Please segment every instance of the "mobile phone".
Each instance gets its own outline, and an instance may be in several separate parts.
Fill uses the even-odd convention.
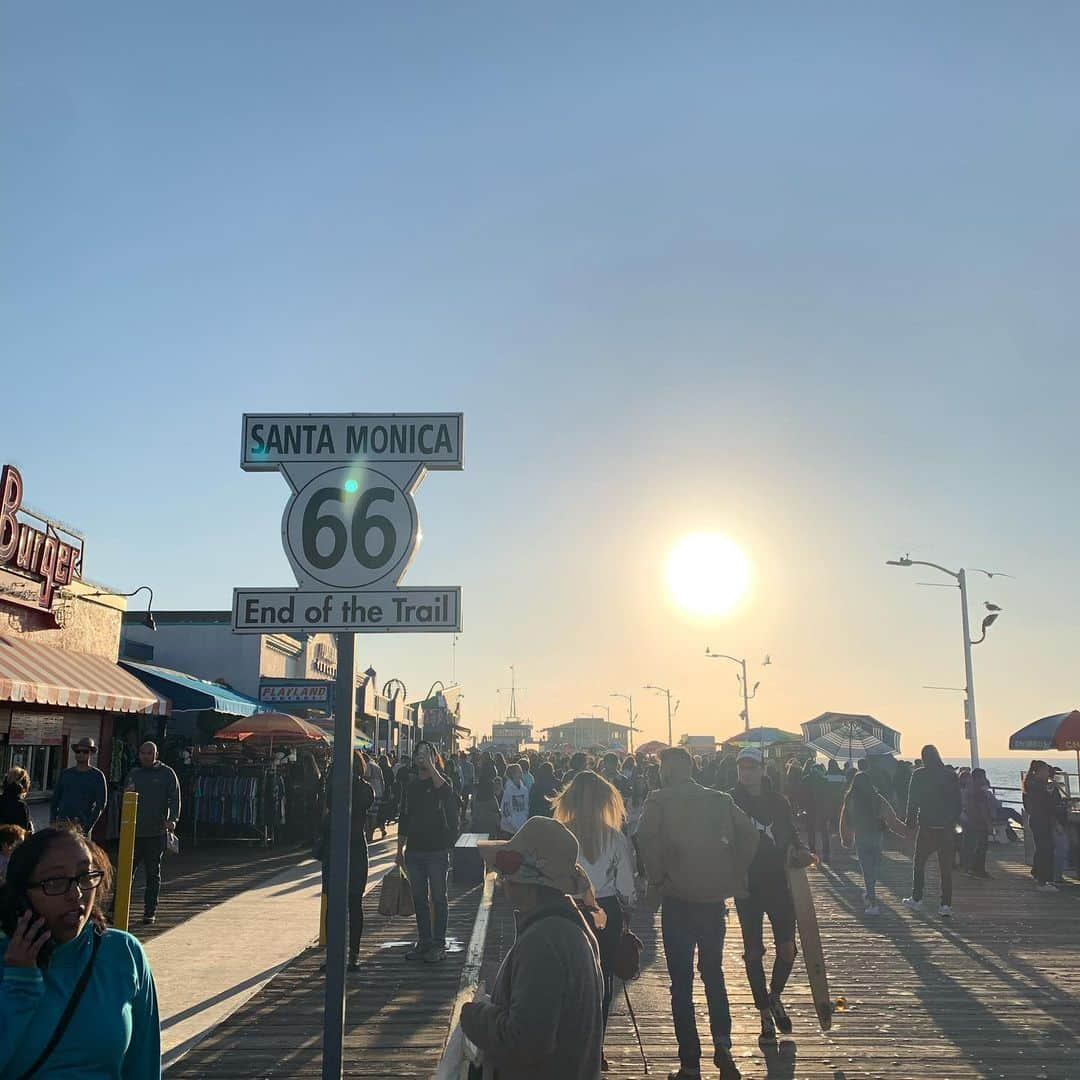
[[[24,895],[16,901],[15,910],[15,921],[10,927],[6,925],[2,928],[9,938],[13,935],[18,921],[28,910],[31,915],[31,925],[38,915]],[[38,966],[44,968],[47,964],[55,945],[51,938],[42,947],[38,955]]]

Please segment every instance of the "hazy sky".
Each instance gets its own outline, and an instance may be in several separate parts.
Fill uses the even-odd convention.
[[[466,471],[431,475],[418,496],[426,539],[406,584],[462,584],[465,624],[456,663],[474,729],[491,725],[513,662],[526,689],[518,710],[543,727],[631,690],[647,737],[665,734],[663,700],[639,688],[659,682],[681,699],[675,732],[731,734],[740,708],[733,666],[704,659],[704,648],[772,658],[750,716],[789,729],[825,710],[869,712],[903,731],[909,753],[925,739],[964,752],[960,695],[920,687],[963,684],[958,597],[918,572],[884,567],[897,554],[1008,571],[1017,578],[973,583],[973,620],[987,598],[1007,609],[975,656],[983,753],[1002,752],[1009,732],[1031,719],[1078,705],[1077,469],[1080,14],[1074,5],[906,4],[871,12],[863,5],[757,5],[294,3],[5,4],[1,35],[4,275],[1,314],[5,404],[0,457],[23,467],[29,503],[86,531],[88,576],[120,588],[153,584],[158,607],[228,608],[233,587],[291,584],[279,537],[285,480],[238,468],[243,411],[464,411]],[[753,593],[734,616],[693,621],[669,604],[661,573],[665,553],[686,531],[722,529],[744,546],[756,568]],[[451,672],[449,638],[365,638],[360,662],[404,679],[414,697]]]

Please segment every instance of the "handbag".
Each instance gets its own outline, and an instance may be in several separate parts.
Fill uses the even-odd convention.
[[[70,1023],[88,983],[101,942],[102,935],[95,929],[93,933],[93,941],[91,954],[68,1003],[48,1043],[28,1070],[21,1074],[18,1080],[28,1080],[35,1075],[50,1056],[60,1042]]]
[[[178,837],[175,832],[166,831],[164,838],[164,851],[173,855],[179,854],[180,847]]]
[[[624,911],[621,933],[611,958],[611,972],[624,982],[633,981],[641,975],[641,955],[644,947],[642,940],[630,930],[626,920],[627,916]]]
[[[379,914],[389,917],[412,917],[415,913],[411,890],[406,874],[400,866],[394,865],[388,870],[381,883],[378,907]]]

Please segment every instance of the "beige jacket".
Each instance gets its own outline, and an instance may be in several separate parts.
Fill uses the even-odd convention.
[[[636,838],[651,890],[658,889],[660,894],[694,902],[718,902],[732,896],[746,896],[747,871],[757,850],[758,833],[750,819],[726,793],[703,787],[690,779],[681,784],[652,791],[646,799]]]

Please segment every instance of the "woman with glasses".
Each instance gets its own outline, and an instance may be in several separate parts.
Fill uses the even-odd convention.
[[[129,933],[107,928],[101,905],[112,884],[112,868],[106,855],[74,825],[65,822],[37,833],[15,849],[8,866],[6,882],[0,888],[0,956],[0,1076],[34,1076],[36,1080],[57,1076],[152,1078],[161,1076],[159,1015],[154,980],[141,944]]]

